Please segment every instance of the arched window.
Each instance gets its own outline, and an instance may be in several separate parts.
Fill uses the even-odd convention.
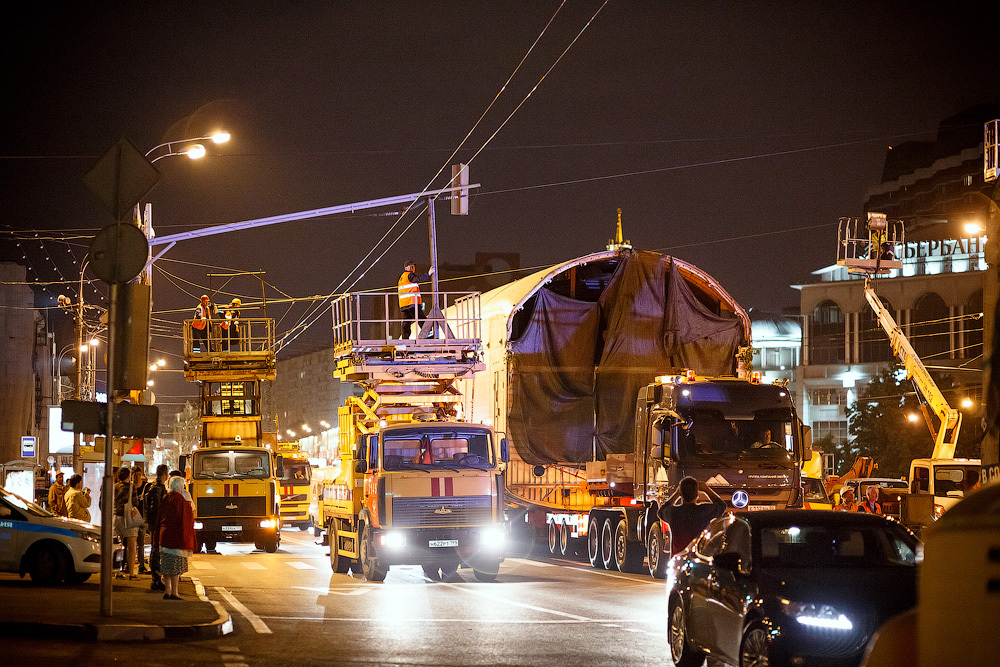
[[[894,357],[888,336],[880,324],[874,311],[866,301],[859,318],[860,362],[885,362],[892,361]],[[896,314],[891,303],[885,299],[880,297],[881,303],[895,319]]]
[[[944,301],[938,294],[931,292],[920,297],[913,308],[910,323],[910,340],[918,356],[924,359],[937,357],[938,359],[946,357],[950,348],[949,329],[949,310]]]
[[[965,306],[966,317],[963,321],[964,334],[964,349],[959,356],[970,359],[981,356],[983,352],[983,320],[982,316],[983,310],[983,290],[978,290],[970,296]],[[977,315],[981,316],[977,319],[971,317]]]
[[[829,299],[821,303],[814,309],[810,319],[809,340],[810,364],[832,364],[845,363],[845,329],[843,312],[837,304]]]

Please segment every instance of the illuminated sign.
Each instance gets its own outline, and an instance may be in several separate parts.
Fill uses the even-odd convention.
[[[898,257],[903,260],[951,257],[957,255],[977,255],[982,252],[987,239],[986,235],[971,238],[934,240],[907,242],[901,248],[897,246]]]

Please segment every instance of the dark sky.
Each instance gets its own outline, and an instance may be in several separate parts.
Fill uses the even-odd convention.
[[[685,2],[609,0],[581,0],[519,2],[40,2],[6,18],[3,30],[4,122],[0,128],[2,257],[26,262],[37,280],[77,279],[89,236],[112,221],[80,179],[122,135],[144,151],[161,142],[227,129],[234,138],[197,163],[178,156],[157,163],[163,178],[149,195],[158,234],[419,191],[428,184],[476,123],[543,30],[540,40],[455,160],[472,160],[472,181],[482,184],[466,218],[451,217],[444,202],[438,208],[440,261],[471,264],[475,251],[520,251],[522,266],[547,265],[603,249],[622,208],[625,233],[635,247],[673,253],[713,274],[744,306],[775,310],[798,302],[791,287],[833,260],[837,217],[862,214],[864,191],[878,182],[887,145],[932,137],[940,120],[974,104],[997,101],[996,36],[998,8],[959,13],[946,3],[878,2]],[[359,288],[395,285],[404,256],[428,262],[425,217],[390,248],[409,216],[363,261],[398,217],[382,211],[312,220],[181,243],[167,254],[154,275],[154,309],[160,319],[178,321],[194,307],[213,270],[266,270],[270,297],[332,294],[360,262],[366,271]],[[326,314],[282,354],[308,353],[330,343],[330,319]],[[269,309],[285,332],[307,312],[301,304]],[[195,386],[178,384],[161,395],[162,410],[171,412]],[[155,337],[152,346],[179,368],[179,340]],[[256,301],[260,288],[244,277],[228,289]],[[10,230],[39,230],[39,238],[16,245]],[[45,298],[74,290],[55,284]]]

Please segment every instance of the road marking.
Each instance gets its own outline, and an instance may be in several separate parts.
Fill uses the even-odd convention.
[[[241,613],[251,624],[254,629],[259,633],[264,634],[271,634],[271,631],[265,623],[256,615],[235,598],[229,591],[222,587],[216,587],[216,591],[237,611]]]
[[[506,563],[511,562],[521,564],[534,566],[541,567],[551,567],[555,564],[531,560],[527,559],[517,558],[505,558],[504,562]]]
[[[499,621],[495,618],[433,618],[421,617],[417,618],[381,617],[360,618],[336,617],[272,616],[266,615],[258,618],[274,621],[348,622],[371,623],[378,623],[388,621],[406,623],[466,623],[495,624]],[[599,624],[614,628],[622,627],[618,625],[609,625],[598,619],[504,619],[502,623],[509,624],[542,625]],[[642,619],[624,619],[621,623],[655,623]],[[656,620],[657,625],[663,621]]]
[[[315,570],[316,568],[312,565],[302,562],[291,561],[293,562],[287,562],[288,565],[300,570]]]
[[[625,580],[635,583],[644,584],[652,584],[665,585],[663,581],[650,578],[648,579],[638,579],[620,574],[616,574],[611,572],[587,566],[583,566],[572,561],[564,560],[559,560],[566,566],[579,571],[586,572],[607,577]]]
[[[254,570],[263,570],[268,569],[263,565],[256,562],[241,562],[241,565],[247,569]]]
[[[591,622],[593,619],[577,615],[515,601],[492,595],[478,588],[470,588],[463,585],[443,581],[441,582],[435,582],[439,585],[448,587],[499,602],[505,603],[531,610],[542,612],[565,617],[584,622]]]
[[[197,560],[193,560],[189,562],[195,569],[204,570],[213,570],[218,569],[211,563]]]

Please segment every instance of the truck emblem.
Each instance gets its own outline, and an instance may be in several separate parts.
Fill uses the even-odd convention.
[[[732,502],[734,506],[741,509],[747,506],[749,502],[749,496],[747,492],[743,490],[738,490],[732,494]]]
[[[720,473],[707,480],[706,484],[710,486],[726,486],[730,484]]]
[[[436,514],[451,514],[452,510],[448,507],[442,506],[441,508],[434,510],[435,515]]]
[[[228,504],[225,508],[231,510],[238,509],[238,507],[236,504],[232,503]]]

